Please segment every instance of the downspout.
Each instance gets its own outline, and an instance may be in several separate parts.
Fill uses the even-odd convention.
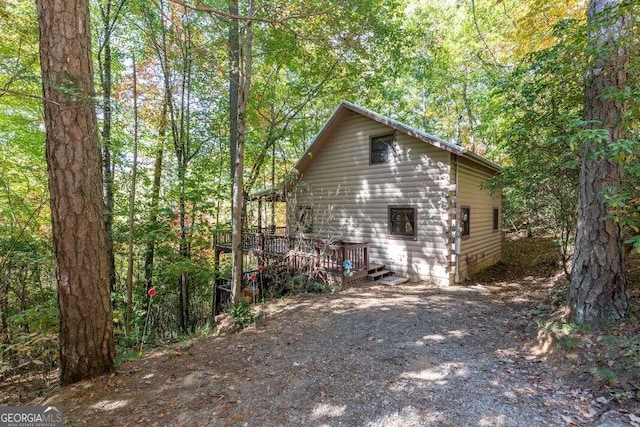
[[[455,179],[455,206],[456,212],[455,216],[456,220],[454,235],[455,270],[454,279],[454,283],[459,283],[460,254],[461,252],[461,233],[460,226],[459,195],[459,156],[455,155],[456,164]]]

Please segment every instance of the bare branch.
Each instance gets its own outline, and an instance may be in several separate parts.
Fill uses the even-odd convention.
[[[49,100],[41,96],[29,94],[27,93],[16,91],[11,90],[6,88],[1,88],[0,91],[0,97],[4,96],[5,95],[10,95],[29,98],[42,100],[46,102],[52,103],[56,105],[61,105],[55,101]]]

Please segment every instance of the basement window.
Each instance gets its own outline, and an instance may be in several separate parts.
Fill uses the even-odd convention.
[[[466,206],[462,206],[464,207],[461,207],[460,220],[460,226],[461,236],[469,236],[470,234],[470,207]]]
[[[388,206],[389,235],[394,237],[416,239],[417,237],[417,211],[416,207],[408,206]]]

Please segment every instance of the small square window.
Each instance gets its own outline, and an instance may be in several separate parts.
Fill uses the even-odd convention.
[[[297,226],[297,230],[301,232],[306,233],[312,232],[313,227],[313,222],[312,207],[308,206],[299,206],[297,212],[296,218]]]
[[[493,230],[498,230],[499,228],[499,210],[498,208],[494,208],[493,211]]]
[[[376,136],[370,138],[370,164],[389,163],[390,157],[394,150],[393,148],[394,140],[395,139],[393,133],[388,135]]]
[[[460,225],[461,235],[464,236],[469,236],[470,234],[470,207],[462,207],[461,210]]]
[[[389,228],[389,235],[392,236],[415,239],[417,235],[416,228],[417,211],[415,207],[399,206],[391,206],[388,208]]]

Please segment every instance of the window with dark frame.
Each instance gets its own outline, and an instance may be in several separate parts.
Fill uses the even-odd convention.
[[[312,207],[310,206],[299,206],[297,212],[296,223],[297,221],[297,230],[301,232],[306,233],[311,232],[313,228],[313,224]]]
[[[391,236],[403,238],[410,238],[415,239],[417,236],[416,224],[417,216],[417,211],[416,207],[406,206],[389,206],[388,210],[389,234]]]
[[[461,207],[460,225],[461,235],[462,236],[469,236],[470,234],[470,207]]]
[[[493,230],[498,230],[499,228],[499,210],[498,208],[494,208],[493,211]]]
[[[375,136],[370,138],[370,163],[373,164],[388,163],[393,152],[393,146],[395,137],[394,134],[386,134],[388,135]]]

